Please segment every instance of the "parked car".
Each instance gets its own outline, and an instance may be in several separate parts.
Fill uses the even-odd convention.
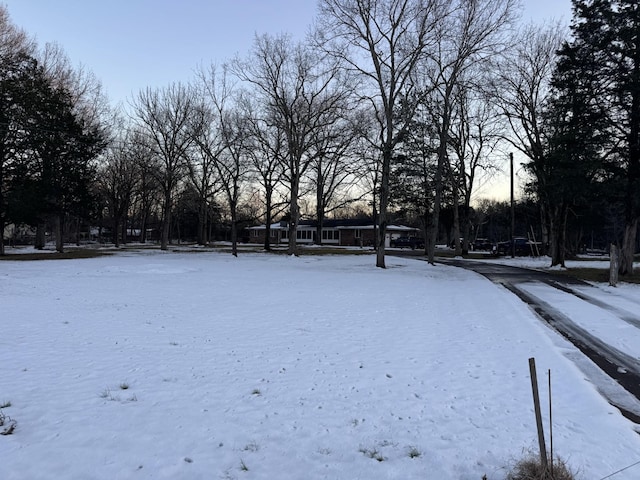
[[[496,251],[497,255],[511,255],[512,251],[512,245],[514,245],[515,253],[516,256],[536,256],[540,254],[540,248],[541,244],[538,242],[533,242],[524,237],[516,237],[511,240],[500,242],[497,245]]]
[[[475,251],[492,251],[494,246],[494,243],[485,238],[476,238],[472,244],[472,249]]]
[[[401,236],[394,239],[391,239],[390,246],[396,248],[409,248],[413,249],[418,248],[425,248],[425,243],[423,239],[418,237]]]

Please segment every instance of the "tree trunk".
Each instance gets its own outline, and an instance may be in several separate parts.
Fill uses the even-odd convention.
[[[63,224],[62,214],[56,214],[54,219],[55,225],[56,247],[56,251],[59,253],[64,253]]]
[[[167,250],[169,247],[169,231],[171,227],[171,210],[164,212],[162,220],[162,233],[160,239],[160,250]]]
[[[633,276],[633,266],[637,232],[638,228],[638,218],[636,218],[631,222],[626,224],[625,226],[623,242],[619,254],[619,274]]]
[[[143,204],[142,209],[140,213],[140,237],[139,239],[140,243],[146,243],[147,237],[147,228],[149,213],[149,207]]]
[[[460,230],[459,199],[458,190],[454,182],[452,183],[453,189],[453,237],[455,252],[454,250],[454,254],[457,258],[462,255],[462,246],[460,240],[461,237]]]
[[[378,224],[376,258],[376,266],[380,268],[386,268],[385,261],[385,248],[386,232],[388,221],[387,213],[389,198],[389,182],[392,151],[389,140],[383,151],[383,158],[381,175],[380,196],[378,216]]]
[[[266,223],[264,243],[264,251],[271,251],[270,244],[271,229],[272,217],[272,199],[271,195],[272,195],[271,189],[267,188],[265,193],[266,211]]]
[[[428,258],[429,263],[433,265],[435,262],[435,250],[439,227],[439,220],[443,191],[443,180],[445,164],[447,160],[447,140],[450,120],[449,111],[448,94],[444,101],[442,123],[439,138],[438,159],[434,182],[436,191],[434,200],[433,215],[431,225],[431,235],[429,243]]]
[[[318,160],[318,164],[316,176],[316,216],[317,220],[315,244],[322,245],[322,232],[325,208],[324,203],[324,191],[323,193],[324,179],[322,173],[322,162]]]
[[[544,253],[550,255],[550,244],[551,246],[549,231],[549,221],[548,210],[546,207],[544,202],[539,202],[540,206],[541,228],[541,233],[542,237],[541,240]]]
[[[198,245],[206,246],[208,243],[207,234],[208,210],[207,206],[207,202],[205,198],[201,198],[199,203],[198,214],[198,220],[197,241]]]
[[[316,233],[316,237],[313,242],[317,245],[321,245],[323,244],[322,235],[324,219],[324,209],[322,208],[318,208],[317,211],[317,220]]]
[[[75,227],[76,226],[75,232],[75,236],[76,246],[80,246],[80,236],[81,222],[79,217],[76,217]]]
[[[549,231],[550,237],[550,244],[551,266],[558,266],[565,267],[566,239],[566,226],[568,211],[568,207],[565,205],[553,206],[548,208],[550,227]]]
[[[236,258],[238,255],[237,243],[238,237],[238,231],[237,227],[238,223],[237,218],[237,200],[233,201],[230,206],[231,212],[231,232],[232,254]]]
[[[291,182],[290,216],[288,232],[288,255],[298,255],[297,242],[297,230],[299,218],[298,193],[299,191],[299,178],[293,178]]]
[[[610,263],[609,282],[609,286],[616,287],[618,282],[618,264],[619,266],[618,259],[618,250],[615,244],[610,244]]]
[[[38,250],[43,250],[46,245],[46,226],[43,222],[39,222],[36,227],[36,234],[34,247]]]
[[[5,222],[4,217],[0,216],[0,256],[4,256],[5,254],[4,234],[5,226]]]
[[[471,232],[470,209],[470,200],[468,196],[465,196],[462,219],[461,223],[462,225],[462,235],[463,239],[462,252],[463,255],[467,255],[472,248],[470,244],[471,242]]]
[[[121,236],[120,227],[120,218],[115,215],[114,214],[113,223],[113,240],[115,248],[119,248],[120,246],[120,234]]]
[[[171,212],[171,201],[165,201],[164,211],[162,224],[161,243],[161,250],[168,250],[170,228],[172,219]]]
[[[127,227],[128,223],[128,219],[126,213],[125,213],[125,215],[120,218],[121,230],[121,244],[125,246],[128,242],[128,229]],[[133,235],[133,228],[131,231],[131,235]],[[126,209],[125,208],[125,212],[128,210]]]

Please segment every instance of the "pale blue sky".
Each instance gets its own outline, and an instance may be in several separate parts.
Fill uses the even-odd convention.
[[[12,21],[37,39],[38,43],[55,42],[60,44],[75,64],[81,63],[97,75],[113,103],[125,101],[141,89],[166,85],[174,81],[190,81],[198,64],[221,63],[238,54],[245,55],[251,47],[255,33],[290,33],[295,38],[303,38],[316,12],[316,0],[1,0],[7,7]],[[539,21],[551,17],[568,21],[571,13],[571,0],[522,0],[525,7],[524,18]]]

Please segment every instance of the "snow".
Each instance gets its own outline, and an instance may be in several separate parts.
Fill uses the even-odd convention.
[[[18,423],[13,435],[0,436],[0,479],[399,479],[422,478],[474,480],[503,478],[514,461],[537,448],[528,359],[535,356],[541,393],[546,399],[548,370],[552,377],[554,451],[585,479],[601,479],[640,460],[640,439],[635,426],[608,403],[573,361],[578,352],[543,323],[516,296],[476,274],[461,269],[404,258],[387,257],[387,269],[376,269],[373,255],[301,256],[246,254],[238,258],[215,252],[186,253],[151,250],[80,260],[0,262],[0,404],[12,404],[1,411]],[[615,474],[613,480],[640,479],[640,465]],[[625,331],[611,341],[638,348]],[[618,295],[601,288],[602,299],[618,300]],[[543,412],[548,435],[548,412]],[[622,298],[633,302],[633,292]]]

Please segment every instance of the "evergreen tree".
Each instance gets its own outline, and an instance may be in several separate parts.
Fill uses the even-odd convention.
[[[26,55],[18,53],[4,56],[0,64],[0,233],[4,232],[5,225],[9,220],[8,198],[12,195],[12,180],[15,176],[16,163],[21,157],[23,153],[28,125],[26,121],[28,108],[27,103],[30,73],[36,61]],[[3,235],[0,235],[0,254],[4,254]]]
[[[61,87],[54,87],[42,68],[35,63],[28,76],[23,83],[22,102],[24,106],[22,155],[14,161],[12,178],[10,180],[9,211],[14,222],[36,225],[43,231],[45,221],[53,220],[56,227],[56,250],[63,252],[63,230],[65,215],[70,214],[84,216],[95,202],[91,192],[95,176],[92,161],[104,147],[105,140],[96,127],[87,127],[74,110],[74,105],[68,91]],[[41,238],[38,246],[44,246]]]
[[[571,27],[574,40],[563,49],[565,59],[573,52],[576,64],[575,76],[592,75],[594,87],[586,100],[588,105],[599,108],[602,115],[606,115],[608,137],[601,135],[598,153],[608,166],[619,193],[613,200],[620,203],[625,225],[621,243],[620,274],[633,274],[633,259],[640,216],[640,36],[640,6],[636,0],[573,0],[574,17]]]
[[[544,147],[545,153],[531,161],[527,166],[533,174],[533,188],[543,206],[549,231],[549,248],[553,266],[564,264],[567,249],[566,240],[567,217],[571,209],[587,202],[590,197],[594,179],[602,177],[603,156],[602,150],[608,138],[606,116],[599,99],[603,92],[602,78],[596,52],[591,49],[565,43],[559,53],[559,58],[552,80],[552,93],[544,113],[546,134]]]

